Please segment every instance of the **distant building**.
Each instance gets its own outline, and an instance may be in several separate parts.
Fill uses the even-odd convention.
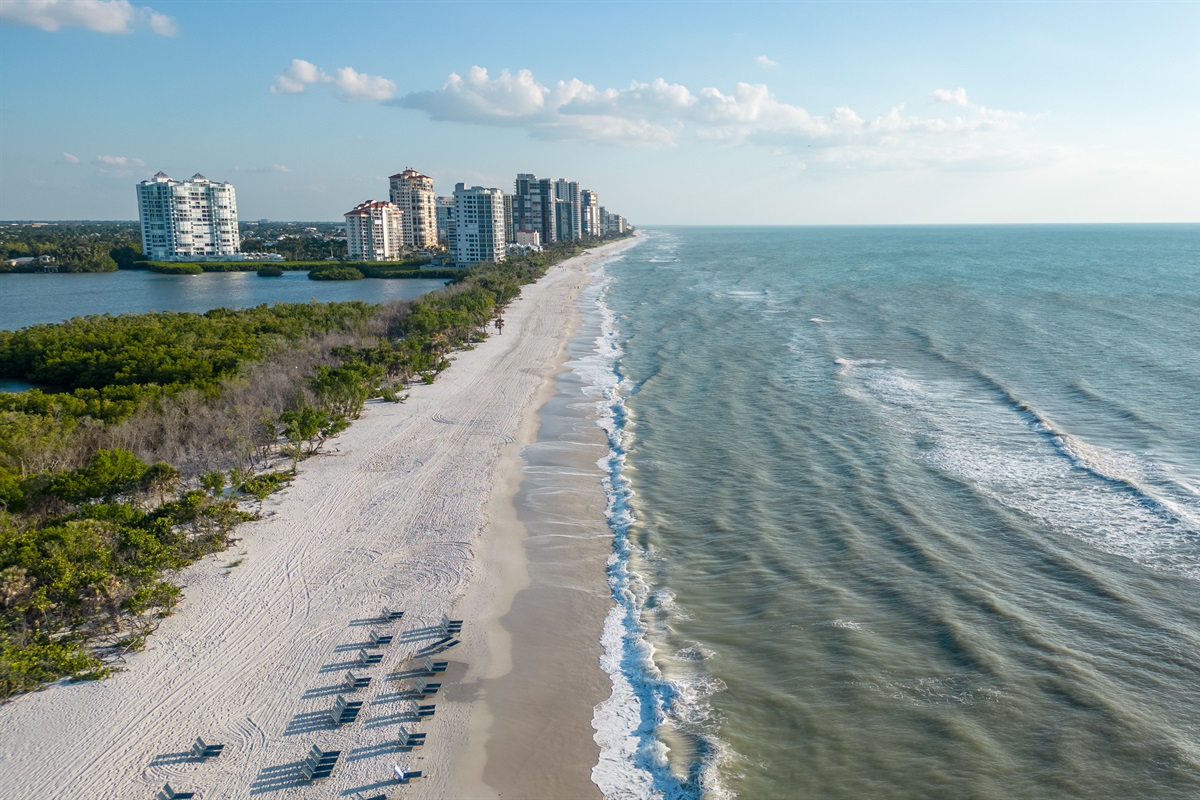
[[[616,234],[623,234],[627,232],[628,224],[625,218],[618,214],[608,212],[606,208],[600,206],[599,210],[603,235]]]
[[[553,182],[556,205],[556,226],[557,238],[561,240],[574,241],[582,239],[581,214],[581,190],[578,182],[568,181],[564,179],[559,179]]]
[[[525,248],[537,250],[541,250],[541,244],[539,234],[535,231],[517,231],[515,244]]]
[[[348,259],[363,261],[383,261],[398,260],[401,256],[403,243],[402,212],[395,204],[385,201],[365,201],[345,214]]]
[[[504,219],[505,241],[509,243],[516,242],[516,232],[514,224],[513,207],[514,195],[507,193],[503,194],[504,208]]]
[[[150,179],[136,184],[142,237],[143,252],[148,259],[165,261],[178,260],[215,259],[237,255],[240,240],[238,227],[235,192],[230,183],[214,183],[198,173],[186,181],[173,180],[161,170]]]
[[[503,261],[506,254],[503,193],[500,189],[475,186],[468,189],[463,183],[457,183],[454,192],[454,211],[455,243],[453,253],[455,263],[462,266]]]
[[[437,227],[439,243],[445,245],[451,253],[453,253],[455,236],[454,221],[454,197],[441,196],[436,198],[435,203],[437,222]]]
[[[390,198],[392,203],[398,206],[403,213],[402,221],[404,246],[413,249],[432,249],[438,245],[438,223],[435,198],[432,178],[424,175],[409,167],[403,172],[390,176]]]
[[[556,206],[553,183],[550,179],[538,179],[534,174],[518,174],[515,179],[513,206],[513,225],[515,231],[537,231],[544,245],[557,240],[557,225]]]
[[[597,192],[583,188],[580,193],[581,215],[581,233],[586,238],[599,238],[603,232],[600,216],[600,208]]]

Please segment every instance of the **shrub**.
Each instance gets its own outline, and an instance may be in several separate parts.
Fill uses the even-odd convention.
[[[362,280],[364,277],[363,273],[357,269],[350,267],[330,267],[311,271],[308,276],[310,280]]]

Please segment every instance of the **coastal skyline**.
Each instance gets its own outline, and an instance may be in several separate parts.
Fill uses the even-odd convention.
[[[513,175],[525,171],[602,186],[603,200],[638,224],[850,224],[1064,222],[1185,222],[1200,219],[1200,161],[1191,138],[1199,120],[1200,58],[1190,40],[1200,21],[1200,5],[1189,3],[932,4],[904,3],[622,4],[603,7],[536,3],[254,4],[236,7],[188,2],[9,2],[0,10],[0,219],[136,219],[133,184],[159,171],[234,182],[244,219],[336,220],[357,202],[386,197],[389,175],[411,166],[432,177],[441,196],[459,182],[511,189]]]

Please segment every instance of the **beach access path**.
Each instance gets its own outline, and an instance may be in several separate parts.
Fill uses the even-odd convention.
[[[499,796],[477,777],[488,774],[475,756],[496,727],[512,730],[487,710],[494,698],[480,697],[480,676],[494,678],[512,668],[511,640],[495,624],[527,581],[519,535],[486,547],[500,495],[519,485],[519,436],[526,438],[578,318],[573,304],[595,263],[632,244],[620,241],[561,263],[509,305],[502,334],[453,356],[454,364],[431,385],[414,387],[406,403],[370,403],[359,421],[302,466],[292,485],[265,503],[266,519],[239,527],[240,542],[182,572],[183,601],[120,673],[103,681],[55,685],[0,706],[0,796],[9,799],[150,798],[165,784],[209,798],[306,798],[388,794],[413,798],[473,796]],[[408,655],[437,638],[432,629],[495,562],[509,565],[489,582],[491,623],[466,618],[461,644],[446,652],[442,692],[421,702],[437,704],[434,718],[409,722],[405,682],[387,679],[405,668]],[[353,697],[366,702],[357,722],[338,729],[327,722],[347,670],[373,679]],[[333,776],[311,786],[300,779],[303,760],[313,746],[342,752]],[[395,747],[399,725],[427,733],[427,745],[409,753]],[[220,757],[201,762],[186,755],[196,737],[226,746]],[[391,777],[393,764],[424,773],[422,779],[400,788]],[[593,748],[591,727],[553,733]],[[361,668],[354,662],[363,648],[382,654],[382,663]],[[368,648],[372,630],[395,634],[391,645]],[[377,620],[385,607],[405,610],[404,619],[386,625]]]

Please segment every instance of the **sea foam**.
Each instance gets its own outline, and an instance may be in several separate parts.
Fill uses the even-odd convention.
[[[1190,485],[1178,479],[1170,468],[1149,456],[1094,445],[1059,429],[1044,415],[987,376],[985,384],[993,386],[998,403],[978,392],[970,382],[920,380],[899,369],[867,361],[842,363],[843,391],[849,396],[878,403],[890,423],[921,441],[920,457],[937,470],[968,483],[987,496],[1053,529],[1078,538],[1105,552],[1130,559],[1151,568],[1182,573],[1200,581],[1200,554],[1194,544],[1200,537],[1200,503]]]
[[[630,528],[636,522],[635,495],[625,468],[632,413],[625,401],[634,387],[621,373],[620,360],[622,353],[615,316],[604,300],[611,281],[606,266],[600,265],[582,302],[594,303],[600,314],[600,327],[593,353],[571,364],[587,385],[584,393],[596,400],[599,414],[598,424],[607,434],[610,450],[598,463],[604,473],[603,483],[608,499],[606,514],[615,541],[606,567],[615,604],[607,616],[601,642],[604,649],[600,664],[612,681],[612,695],[593,710],[594,738],[602,751],[591,777],[606,798],[635,798],[683,800],[704,795],[717,798],[731,796],[718,784],[716,766],[723,749],[707,743],[700,750],[709,755],[689,767],[685,776],[675,775],[668,758],[668,748],[659,735],[660,726],[694,725],[709,716],[708,696],[724,688],[719,681],[697,677],[667,679],[656,665],[652,626],[658,613],[681,614],[669,589],[651,587],[632,564],[652,557],[630,540]],[[708,654],[698,646],[672,655],[669,660],[685,663],[702,662]]]

